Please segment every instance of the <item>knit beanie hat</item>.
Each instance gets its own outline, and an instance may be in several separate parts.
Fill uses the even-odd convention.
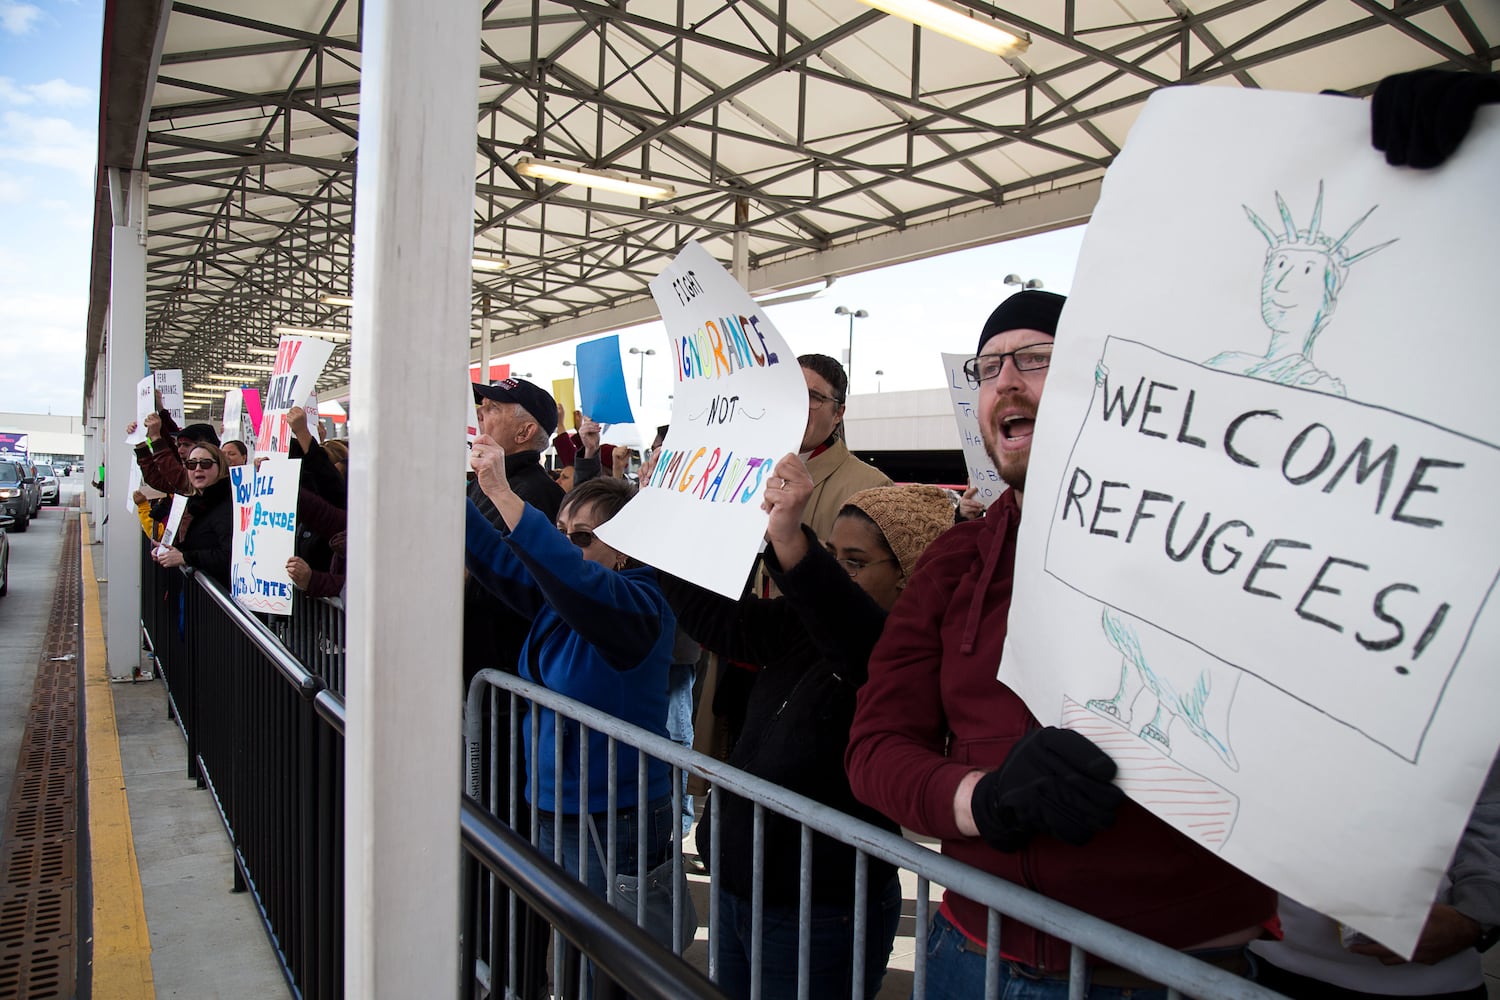
[[[1032,329],[1055,336],[1059,318],[1066,300],[1065,296],[1056,293],[1038,290],[1025,290],[1008,297],[993,311],[983,327],[976,352],[982,351],[984,344],[992,337],[1011,330]]]
[[[855,507],[869,517],[879,528],[904,574],[909,575],[925,548],[941,534],[954,525],[955,503],[949,491],[932,485],[912,484],[897,486],[876,487],[856,492],[845,501],[844,507]]]

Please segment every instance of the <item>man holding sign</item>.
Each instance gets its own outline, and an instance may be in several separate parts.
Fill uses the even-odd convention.
[[[1015,692],[994,679],[1007,629],[1017,540],[1036,412],[1046,380],[1063,296],[1029,290],[1010,297],[990,316],[965,372],[978,391],[981,434],[994,465],[1008,486],[982,519],[958,525],[932,545],[888,620],[860,698],[846,761],[856,796],[915,831],[942,838],[944,853],[1174,947],[1201,950],[1204,958],[1240,970],[1244,960],[1238,951],[1275,915],[1276,895],[1130,801],[1114,783],[1115,763],[1084,736],[1054,727],[1041,728]],[[984,989],[986,908],[949,890],[932,928],[927,989],[943,997],[977,995]],[[1005,923],[1004,956],[1027,968],[1018,975],[1054,980],[1066,991],[1070,945],[1032,928]],[[1091,977],[1095,986],[1141,989],[1151,982],[1119,968],[1100,968]]]

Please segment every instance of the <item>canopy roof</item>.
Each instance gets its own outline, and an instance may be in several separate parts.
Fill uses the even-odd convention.
[[[1028,40],[1024,49],[996,57],[850,0],[493,0],[483,11],[481,70],[475,93],[475,250],[510,261],[500,274],[474,272],[475,323],[488,316],[499,354],[656,317],[646,284],[690,238],[729,262],[738,235],[755,294],[1082,221],[1144,100],[1157,88],[1184,83],[1365,94],[1386,74],[1426,66],[1488,70],[1499,51],[1500,6],[1484,0],[1230,0],[1191,7],[1181,0],[1018,0],[1001,7],[976,0],[954,2]],[[274,341],[277,324],[348,329],[348,310],[320,297],[350,294],[360,81],[358,0],[257,0],[256,4],[108,0],[101,96],[101,165],[149,171],[146,344],[153,367],[184,369],[189,384]],[[611,171],[673,185],[674,195],[657,201],[525,177],[515,169],[522,156]],[[106,185],[99,184],[87,370],[94,371],[108,299],[109,212]],[[340,346],[329,365],[324,387],[348,382],[348,347]]]

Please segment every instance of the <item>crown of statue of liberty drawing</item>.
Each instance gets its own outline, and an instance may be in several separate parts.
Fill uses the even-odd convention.
[[[1296,250],[1316,253],[1326,257],[1336,276],[1337,285],[1341,285],[1350,267],[1355,263],[1398,241],[1393,239],[1358,252],[1351,252],[1346,245],[1353,235],[1378,206],[1372,206],[1336,240],[1321,231],[1324,187],[1320,180],[1316,203],[1308,226],[1304,229],[1298,228],[1287,205],[1280,192],[1274,193],[1284,232],[1276,233],[1247,205],[1241,204],[1250,221],[1268,242],[1270,255],[1282,250]]]

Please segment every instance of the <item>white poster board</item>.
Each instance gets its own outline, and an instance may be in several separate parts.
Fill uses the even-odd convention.
[[[179,428],[185,427],[183,372],[179,369],[170,369],[153,372],[156,391],[160,393],[160,409],[167,410]]]
[[[175,543],[189,497],[183,494],[173,494],[170,510],[156,551],[158,555]]]
[[[287,616],[291,614],[294,587],[286,570],[286,563],[294,554],[296,531],[296,510],[299,488],[301,460],[275,456],[269,458],[257,468],[253,464],[229,469],[234,506],[231,579],[232,597],[248,611]]]
[[[963,370],[963,364],[973,356],[943,352],[942,358],[968,477],[968,484],[976,489],[975,497],[986,509],[1006,488],[984,447],[978,417],[978,402],[979,390],[970,384]]]
[[[134,495],[138,490],[149,500],[156,500],[166,495],[145,483],[139,465],[132,461],[129,474],[128,489],[124,495],[127,509],[131,517],[138,517],[137,505]]]
[[[1500,700],[1500,617],[1489,598],[1500,567],[1500,538],[1490,512],[1500,473],[1500,420],[1491,385],[1500,360],[1494,329],[1500,109],[1485,109],[1460,152],[1438,172],[1390,168],[1369,144],[1369,107],[1349,99],[1207,88],[1175,88],[1154,95],[1105,181],[1058,334],[1030,457],[1015,590],[1000,678],[1020,693],[1040,720],[1081,730],[1115,758],[1126,792],[1179,830],[1271,886],[1409,955],[1500,739],[1492,709]]]
[[[223,415],[220,427],[220,433],[221,441],[240,439],[242,417],[244,410],[243,390],[237,388],[225,391],[223,407]]]
[[[146,417],[155,412],[155,381],[153,375],[149,374],[137,382],[135,397],[136,401],[136,428],[126,436],[126,442],[132,446],[140,444],[147,440],[146,425]]]
[[[764,487],[777,460],[798,448],[807,422],[807,387],[795,356],[763,311],[706,250],[692,241],[650,286],[669,334],[675,381],[671,425],[655,469],[636,497],[597,532],[610,545],[649,564],[730,598],[740,596],[764,535],[767,515],[760,509]]]
[[[258,454],[286,455],[293,435],[287,423],[286,414],[292,407],[304,405],[313,392],[325,365],[333,350],[333,344],[321,339],[283,334],[278,344],[278,349],[263,406],[262,419],[255,445]]]

